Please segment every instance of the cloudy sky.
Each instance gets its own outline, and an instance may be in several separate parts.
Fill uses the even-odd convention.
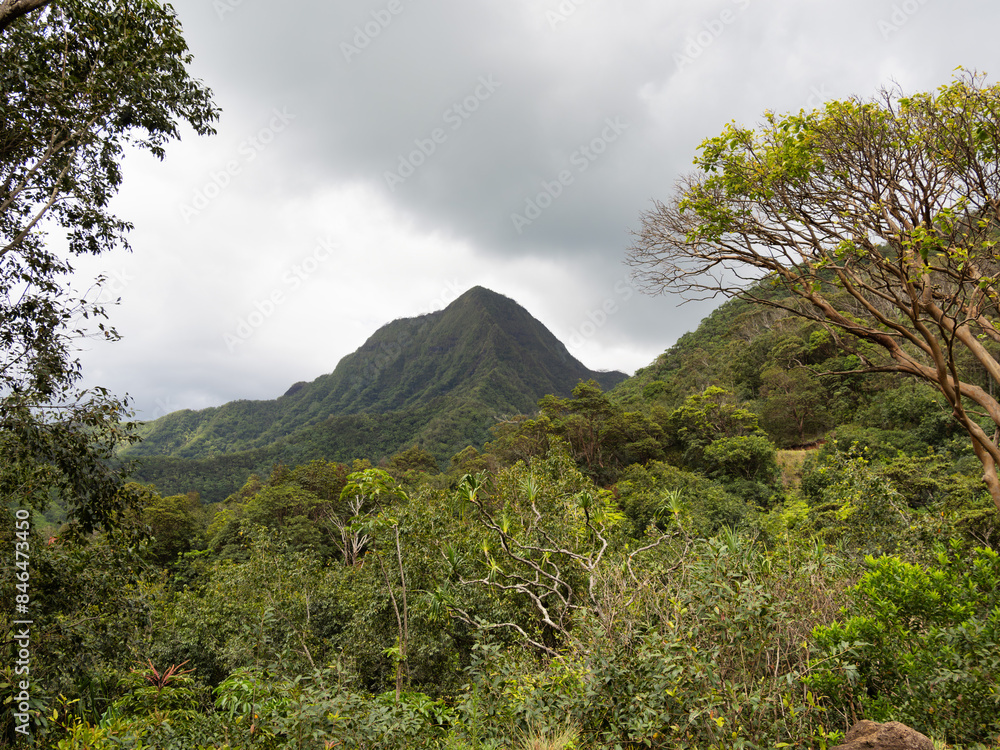
[[[101,270],[111,279],[104,295],[122,299],[110,315],[125,339],[113,345],[92,344],[83,355],[88,381],[131,396],[141,418],[243,398],[275,398],[295,382],[326,374],[385,322],[439,309],[471,286],[483,285],[519,301],[589,367],[634,372],[694,327],[711,308],[633,292],[623,255],[652,198],[668,198],[676,177],[690,170],[698,144],[731,121],[755,125],[765,110],[796,111],[855,94],[866,97],[895,82],[908,92],[932,89],[951,80],[958,65],[997,76],[1000,5],[986,0],[506,0],[303,0],[279,5],[258,0],[172,0],[195,58],[193,73],[212,88],[224,114],[214,138],[189,136],[171,146],[163,163],[142,154],[129,156],[117,211],[134,223],[133,251],[80,264],[80,280]]]

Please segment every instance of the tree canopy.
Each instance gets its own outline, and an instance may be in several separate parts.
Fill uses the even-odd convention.
[[[116,339],[99,299],[71,288],[72,258],[127,247],[128,222],[112,213],[110,203],[122,182],[121,162],[126,146],[147,149],[162,159],[166,142],[179,137],[184,123],[200,134],[209,134],[218,115],[209,90],[186,71],[191,58],[172,7],[148,0],[124,0],[111,4],[82,0],[46,3],[7,0],[0,5],[0,304],[0,450],[5,456],[0,492],[23,498],[47,498],[51,486],[68,492],[77,519],[88,527],[107,523],[116,490],[118,482],[103,464],[116,444],[127,437],[118,427],[128,404],[101,390],[83,391],[78,386],[81,372],[73,341],[88,334]]]
[[[1000,381],[997,241],[1000,205],[1000,85],[987,85],[982,75],[964,71],[938,91],[907,96],[897,88],[886,89],[870,101],[857,98],[831,102],[819,110],[782,115],[768,112],[758,129],[728,125],[719,136],[703,141],[695,164],[700,170],[679,180],[673,198],[645,213],[627,259],[647,292],[679,292],[690,299],[717,295],[744,296],[819,322],[831,332],[837,344],[857,357],[860,371],[902,373],[932,383],[945,397],[954,417],[970,437],[995,504],[1000,510],[1000,406],[992,386]]]

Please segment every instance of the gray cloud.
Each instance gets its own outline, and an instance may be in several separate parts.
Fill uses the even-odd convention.
[[[133,277],[114,316],[127,340],[85,354],[90,379],[133,394],[146,416],[169,406],[198,407],[244,397],[273,398],[292,383],[328,372],[380,325],[397,317],[419,314],[450,285],[485,285],[516,298],[568,343],[588,366],[632,370],[649,362],[711,309],[706,304],[677,308],[677,300],[625,294],[624,250],[651,198],[667,198],[677,177],[690,169],[698,143],[732,120],[754,124],[765,110],[796,110],[854,94],[868,96],[895,79],[907,90],[926,90],[947,82],[958,65],[990,72],[998,55],[992,37],[1000,9],[988,2],[721,0],[698,2],[643,0],[614,4],[592,0],[510,0],[498,4],[465,0],[381,0],[341,3],[306,1],[277,7],[258,0],[174,1],[196,59],[194,71],[213,88],[225,112],[217,138],[176,143],[163,163],[130,158],[120,205],[136,225],[131,258],[103,260],[83,272],[118,263]],[[227,351],[226,336],[276,289],[288,295],[235,351]],[[281,278],[325,236],[337,246],[326,261],[292,290]],[[614,309],[598,326],[594,319],[611,299]]]

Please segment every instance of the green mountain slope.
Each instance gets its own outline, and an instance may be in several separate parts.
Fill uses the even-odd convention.
[[[343,358],[333,372],[308,383],[296,383],[279,399],[259,401],[240,400],[206,410],[176,412],[142,426],[143,442],[129,450],[128,457],[145,459],[137,479],[156,482],[161,492],[194,489],[194,466],[190,473],[178,459],[206,461],[205,467],[218,464],[221,455],[252,453],[224,463],[259,466],[277,461],[289,463],[318,458],[341,460],[364,457],[375,460],[418,442],[443,461],[465,446],[484,442],[496,415],[535,411],[538,399],[547,394],[568,395],[580,380],[594,379],[608,390],[626,378],[622,372],[593,372],[575,359],[550,331],[513,300],[481,287],[474,287],[443,310],[416,318],[396,320],[379,329],[355,352]],[[191,475],[182,482],[165,481],[168,476]]]

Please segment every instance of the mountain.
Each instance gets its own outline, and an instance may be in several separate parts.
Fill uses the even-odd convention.
[[[308,383],[295,383],[278,399],[257,401],[241,400],[204,410],[175,412],[142,426],[143,442],[128,451],[127,458],[145,458],[136,478],[157,483],[160,492],[202,489],[185,485],[195,481],[184,460],[217,476],[219,465],[233,466],[234,477],[247,467],[263,468],[277,461],[289,463],[319,458],[346,460],[365,457],[376,460],[418,442],[443,461],[466,446],[483,444],[497,415],[534,412],[538,399],[547,394],[568,395],[580,380],[594,379],[607,391],[628,376],[620,372],[593,372],[580,363],[547,328],[511,299],[482,287],[472,288],[441,311],[388,323],[373,334],[358,350],[342,359],[333,372]],[[192,477],[164,488],[165,477],[179,472]]]

